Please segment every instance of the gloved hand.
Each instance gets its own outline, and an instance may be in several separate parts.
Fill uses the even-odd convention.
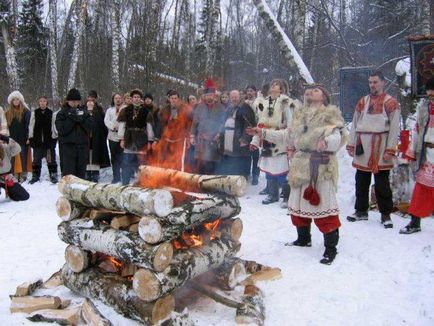
[[[5,135],[1,134],[0,135],[0,140],[5,143],[8,144],[9,144],[9,137]]]

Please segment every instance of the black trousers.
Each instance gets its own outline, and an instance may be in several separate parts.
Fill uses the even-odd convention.
[[[15,182],[13,186],[7,187],[7,193],[9,197],[12,201],[24,201],[28,199],[30,197],[28,192],[22,187],[20,183],[16,182]],[[6,189],[4,183],[0,181],[0,188]]]
[[[375,174],[374,173],[375,187],[375,193],[379,209],[382,214],[390,214],[393,208],[393,204],[392,193],[390,185],[389,176],[390,170],[382,170]],[[356,182],[356,196],[355,211],[368,211],[369,207],[369,192],[371,180],[371,172],[367,172],[359,170],[357,170],[355,178]]]
[[[88,146],[83,144],[78,145],[76,144],[62,144],[62,162],[63,166],[62,175],[63,176],[71,174],[83,179],[85,179],[86,175],[86,167],[88,162],[89,150]]]
[[[251,170],[252,177],[259,177],[260,171],[258,164],[260,154],[259,149],[256,150],[251,153],[251,156],[252,160],[251,163],[252,163]]]
[[[39,173],[42,165],[42,159],[45,158],[47,162],[49,173],[57,173],[57,167],[56,158],[55,147],[50,148],[36,147],[37,148],[33,148],[33,161],[32,163],[34,172],[39,170]]]
[[[199,161],[198,164],[198,170],[199,174],[210,175],[211,175],[215,174],[216,168],[218,162],[212,161]]]
[[[122,163],[123,151],[123,150],[120,145],[120,142],[117,142],[109,140],[109,145],[113,175],[113,181],[118,183],[121,179],[121,171],[120,173]]]

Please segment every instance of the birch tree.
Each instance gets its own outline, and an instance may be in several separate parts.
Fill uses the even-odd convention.
[[[49,29],[49,44],[50,62],[51,80],[52,96],[54,105],[58,105],[57,104],[59,98],[58,85],[58,80],[57,57],[57,0],[49,0],[49,16],[50,20]]]
[[[121,28],[120,19],[120,4],[119,0],[114,0],[111,14],[112,40],[112,83],[115,90],[119,89],[120,78],[119,59],[119,49]]]
[[[80,56],[82,44],[82,38],[85,25],[86,16],[87,12],[87,0],[82,0],[80,1],[76,1],[77,11],[78,11],[77,16],[77,26],[76,30],[73,50],[71,60],[68,80],[67,85],[67,89],[71,89],[74,85],[76,81],[76,77],[78,62]]]

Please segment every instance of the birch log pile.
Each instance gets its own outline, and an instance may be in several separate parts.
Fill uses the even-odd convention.
[[[99,300],[112,307],[117,311],[127,317],[144,323],[147,325],[156,323],[167,318],[174,309],[175,303],[172,295],[166,295],[153,302],[147,303],[138,298],[132,290],[130,281],[120,276],[113,274],[100,273],[97,268],[92,267],[80,273],[75,273],[65,265],[62,269],[61,273],[64,284],[73,291],[81,295]]]
[[[62,178],[58,185],[58,188],[65,198],[86,207],[95,208],[101,208],[114,211],[125,211],[132,214],[141,216],[148,214],[154,214],[158,216],[167,216],[171,211],[173,207],[173,197],[169,191],[160,189],[145,189],[129,186],[122,186],[111,184],[100,184],[81,179],[72,175],[69,175]]]
[[[247,285],[245,288],[244,295],[241,301],[245,304],[236,310],[236,323],[240,325],[250,325],[263,326],[265,318],[265,308],[263,300],[263,295],[260,289],[253,285]]]
[[[133,280],[133,287],[139,298],[147,302],[152,301],[172,291],[176,288],[181,286],[191,279],[199,275],[208,271],[209,269],[218,267],[228,258],[232,257],[240,250],[240,243],[232,241],[228,239],[221,239],[212,242],[208,245],[183,251],[178,251],[175,255],[170,265],[162,272],[155,272],[148,269],[139,269],[135,274]]]
[[[159,188],[165,186],[179,188],[185,191],[202,192],[220,192],[239,197],[245,194],[247,183],[246,179],[242,176],[205,175],[192,174],[171,169],[167,169],[151,166],[144,165],[139,168],[139,186],[146,188]]]
[[[95,224],[91,219],[79,219],[75,220],[62,222],[58,227],[58,234],[61,240],[69,244],[74,245],[88,251],[100,252],[130,263],[157,271],[162,271],[170,264],[173,254],[173,247],[171,243],[164,242],[154,246],[147,244],[141,239],[137,233],[113,229],[109,225]]]

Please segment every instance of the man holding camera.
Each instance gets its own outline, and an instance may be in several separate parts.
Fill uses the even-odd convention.
[[[85,107],[80,107],[81,101],[81,94],[77,89],[73,88],[68,93],[65,104],[57,115],[55,123],[58,134],[59,143],[62,147],[62,153],[61,151],[63,165],[62,174],[63,176],[71,174],[83,179],[86,177],[86,166],[88,162],[89,148],[89,134],[91,131],[93,123],[93,118]]]
[[[347,150],[349,155],[353,157],[353,166],[357,169],[356,176],[356,194],[355,213],[346,219],[351,222],[368,220],[369,198],[369,189],[371,181],[371,174],[374,174],[375,184],[375,193],[381,217],[381,222],[385,228],[392,228],[393,224],[390,215],[393,209],[392,192],[390,187],[389,176],[390,171],[393,167],[393,158],[395,154],[400,128],[400,105],[396,99],[384,92],[385,80],[383,75],[379,70],[370,74],[369,80],[370,94],[360,99],[357,104],[354,115]]]

